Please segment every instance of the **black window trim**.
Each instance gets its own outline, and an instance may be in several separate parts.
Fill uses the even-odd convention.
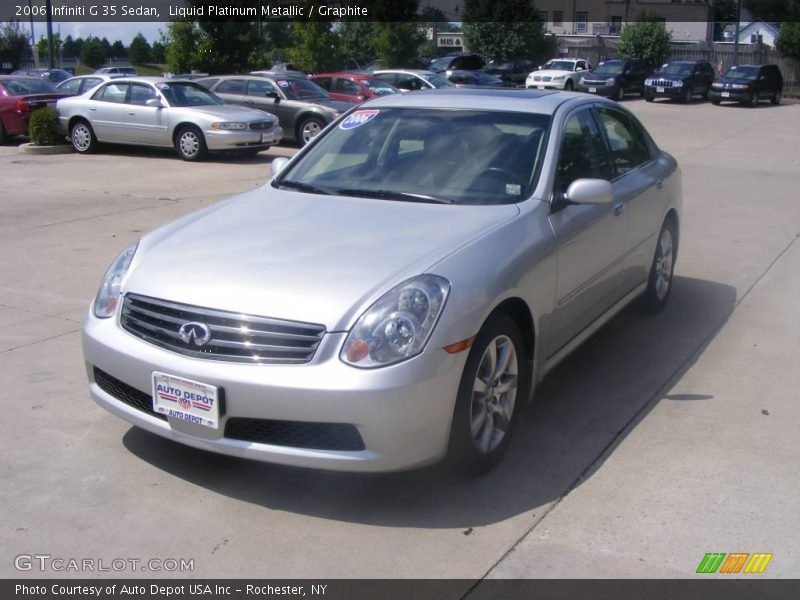
[[[609,181],[613,183],[630,174],[652,164],[656,160],[654,144],[651,144],[649,138],[640,122],[630,113],[618,107],[599,103],[592,106],[594,117],[600,127],[609,157],[615,176]],[[613,113],[616,112],[633,121],[641,131],[642,137],[641,141],[647,150],[649,159],[623,173],[619,173],[615,163],[612,158],[611,153],[611,146],[604,126],[599,116],[599,109],[606,109]]]

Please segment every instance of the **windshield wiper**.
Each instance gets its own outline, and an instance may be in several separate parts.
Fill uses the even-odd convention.
[[[454,200],[421,194],[386,190],[356,189],[340,189],[336,191],[339,194],[358,197],[371,198],[417,202],[443,204],[453,204]]]
[[[330,195],[331,192],[322,188],[306,183],[294,181],[280,181],[276,183],[277,187],[282,189],[286,188],[308,193],[312,193],[324,195]]]

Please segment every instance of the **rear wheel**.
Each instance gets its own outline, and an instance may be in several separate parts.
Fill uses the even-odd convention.
[[[188,161],[198,161],[203,159],[207,154],[207,148],[203,134],[197,127],[191,126],[183,126],[178,131],[175,137],[175,149],[178,156],[182,159]]]
[[[70,130],[70,138],[73,148],[79,153],[87,154],[95,151],[98,145],[96,137],[90,124],[85,121],[81,120],[74,123]]]
[[[507,449],[516,421],[519,408],[527,394],[526,387],[524,348],[521,335],[515,322],[506,314],[498,313],[489,318],[475,339],[467,360],[459,388],[451,429],[447,460],[459,470],[474,474],[486,472],[498,463]]]
[[[298,144],[302,147],[309,143],[310,141],[324,129],[325,123],[317,117],[308,117],[301,122],[298,126],[297,136]]]
[[[644,301],[646,308],[653,312],[657,312],[663,309],[666,304],[671,289],[677,249],[677,226],[674,218],[668,216],[661,228],[649,276],[647,288],[644,297]]]
[[[781,91],[777,91],[771,100],[770,100],[772,105],[776,105],[780,104],[782,97],[782,93]]]

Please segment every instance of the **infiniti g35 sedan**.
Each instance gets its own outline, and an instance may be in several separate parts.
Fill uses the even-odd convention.
[[[61,100],[57,103],[61,129],[68,135],[74,149],[81,154],[96,151],[99,142],[168,147],[173,147],[180,158],[189,161],[203,160],[210,151],[233,151],[245,154],[255,154],[278,143],[283,133],[276,117],[251,108],[226,106],[221,99],[198,84],[188,81],[158,78],[139,77],[135,78],[115,78],[81,95]]]
[[[681,174],[674,158],[660,149],[633,114],[609,100],[568,92],[469,89],[393,95],[367,102],[335,121],[293,158],[273,161],[273,178],[262,187],[228,199],[149,233],[123,250],[109,268],[83,325],[84,354],[92,398],[109,411],[152,433],[204,450],[281,464],[345,471],[393,471],[446,460],[461,471],[484,472],[503,456],[521,410],[544,375],[633,299],[656,311],[668,302],[678,245],[681,214]]]

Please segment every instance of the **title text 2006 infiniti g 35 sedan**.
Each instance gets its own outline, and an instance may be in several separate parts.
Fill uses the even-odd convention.
[[[282,464],[350,471],[390,471],[425,465],[447,457],[459,466],[481,471],[495,464],[506,449],[520,410],[538,382],[554,365],[628,303],[640,296],[654,310],[663,306],[669,294],[677,249],[681,204],[681,178],[675,159],[660,150],[635,117],[612,101],[572,93],[525,90],[444,90],[389,96],[363,104],[335,122],[290,161],[273,162],[274,179],[261,188],[229,199],[156,230],[125,249],[110,267],[84,324],[84,349],[92,397],[111,412],[151,432],[197,448]]]

